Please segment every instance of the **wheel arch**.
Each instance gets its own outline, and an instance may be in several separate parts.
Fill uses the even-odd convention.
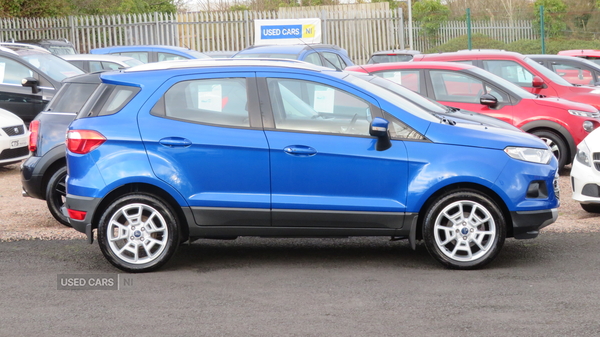
[[[67,167],[66,158],[65,156],[55,158],[53,162],[49,163],[47,167],[43,170],[42,182],[40,187],[41,195],[43,196],[43,200],[46,200],[46,192],[50,179],[54,174],[58,170],[62,167]]]
[[[555,122],[544,120],[539,120],[530,122],[521,126],[521,129],[526,132],[531,133],[538,131],[550,131],[556,133],[567,143],[569,151],[567,162],[566,164],[570,164],[575,156],[576,150],[576,146],[575,142],[573,138],[566,128],[559,124]]]
[[[109,206],[113,202],[121,196],[130,193],[135,193],[148,194],[158,198],[168,204],[175,214],[180,222],[180,239],[182,242],[187,240],[189,236],[189,223],[193,223],[193,215],[189,212],[185,212],[183,207],[179,204],[173,196],[166,191],[154,185],[143,183],[131,183],[118,187],[107,194],[98,205],[98,206],[95,210],[92,220],[93,229],[97,229],[100,220],[104,212]]]
[[[427,211],[437,199],[443,195],[451,193],[454,191],[463,190],[473,190],[483,194],[492,199],[500,209],[506,221],[506,237],[513,237],[513,225],[509,210],[502,198],[493,190],[482,185],[474,183],[468,183],[462,182],[448,185],[438,190],[429,196],[419,211],[416,230],[416,239],[421,240],[422,238],[423,222]]]

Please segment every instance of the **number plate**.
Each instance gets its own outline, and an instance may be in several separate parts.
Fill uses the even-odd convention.
[[[10,148],[12,149],[26,146],[27,145],[27,141],[25,140],[14,140],[16,141],[11,141],[11,143]]]

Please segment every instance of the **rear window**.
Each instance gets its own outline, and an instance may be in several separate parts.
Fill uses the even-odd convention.
[[[98,91],[95,97],[98,97],[88,113],[88,111],[84,111],[76,118],[110,115],[118,112],[140,91],[140,87],[135,87],[119,85],[110,85],[104,84]]]
[[[66,83],[59,91],[48,105],[46,111],[73,113],[78,113],[97,87],[98,87],[99,83]]]

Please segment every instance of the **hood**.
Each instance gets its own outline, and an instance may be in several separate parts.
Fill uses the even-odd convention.
[[[511,129],[492,127],[470,123],[457,123],[454,125],[442,123],[431,123],[425,135],[430,140],[436,143],[495,149],[502,150],[508,146],[515,146],[546,149],[549,147],[539,138],[514,127]]]
[[[496,118],[475,112],[460,109],[456,108],[451,108],[447,113],[434,113],[437,115],[446,117],[458,123],[462,124],[466,123],[499,128],[502,128],[514,131],[522,131],[516,127],[511,124]]]
[[[23,125],[24,123],[22,119],[16,115],[4,109],[0,109],[0,127]]]
[[[588,104],[576,102],[560,98],[554,97],[548,98],[537,98],[533,100],[536,104],[549,107],[559,108],[567,110],[571,109],[576,110],[590,112],[598,112],[598,110],[592,106]],[[600,100],[600,93],[597,98]]]

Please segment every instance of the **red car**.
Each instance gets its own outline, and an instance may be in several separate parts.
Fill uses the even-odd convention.
[[[570,163],[576,153],[576,145],[580,142],[594,129],[600,125],[600,114],[597,109],[589,105],[556,98],[542,98],[528,92],[508,81],[475,66],[451,62],[403,62],[399,63],[387,63],[348,67],[346,70],[370,73],[393,81],[447,106],[478,112],[500,119],[541,138],[549,145],[559,162],[559,169]]]
[[[576,50],[569,50],[559,51],[557,55],[571,56],[583,58],[587,59],[594,62],[598,64],[600,64],[600,50],[586,49],[580,49]]]
[[[501,51],[463,51],[434,54],[420,54],[414,56],[413,61],[447,61],[471,64],[484,69],[522,87],[533,94],[567,99],[575,102],[586,103],[600,110],[600,89],[596,87],[578,86],[570,83],[559,75],[523,54]]]

